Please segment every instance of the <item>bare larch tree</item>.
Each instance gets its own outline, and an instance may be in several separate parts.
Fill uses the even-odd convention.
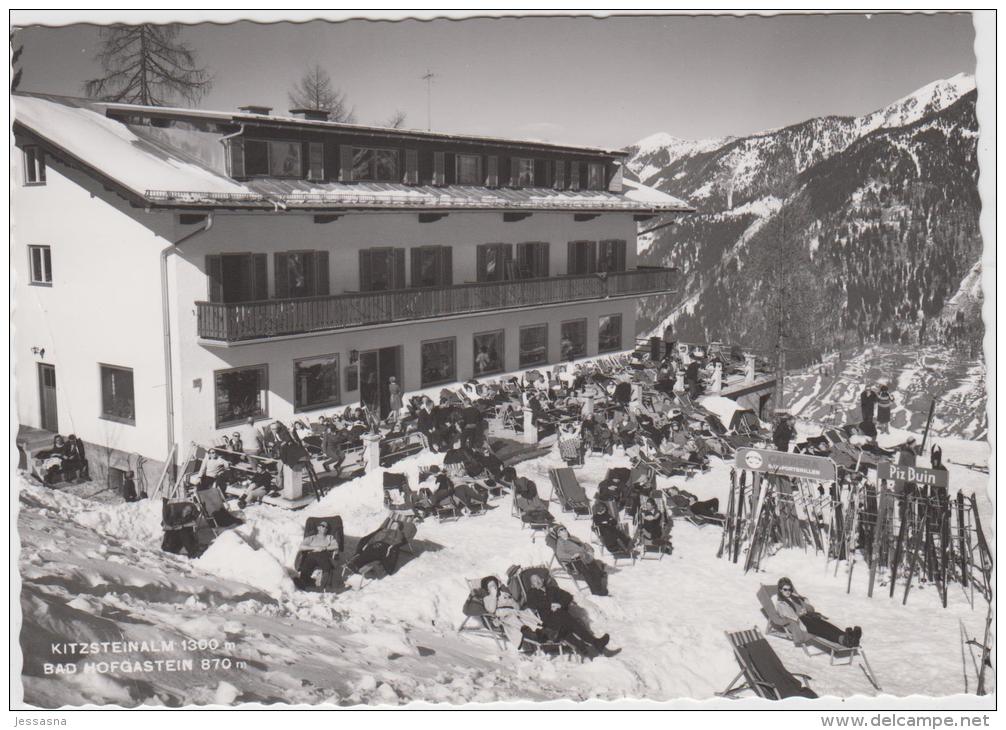
[[[293,108],[303,108],[321,110],[329,112],[330,120],[335,122],[356,123],[354,110],[349,107],[345,94],[334,87],[330,75],[320,65],[316,64],[306,70],[304,74],[288,93],[288,99]]]
[[[175,102],[180,98],[194,105],[208,92],[212,84],[212,77],[205,69],[197,67],[195,51],[179,39],[180,28],[177,24],[163,25],[142,24],[137,26],[117,25],[100,29],[101,49],[96,56],[105,75],[85,82],[85,93],[90,97],[104,100],[156,106],[164,106]]]

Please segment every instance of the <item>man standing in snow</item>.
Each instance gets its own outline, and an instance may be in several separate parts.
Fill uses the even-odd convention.
[[[664,345],[664,358],[670,358],[674,350],[674,337],[672,324],[668,323],[664,328],[662,337]]]
[[[776,450],[783,452],[788,452],[790,442],[796,435],[792,417],[786,414],[782,414],[773,432],[773,440]]]
[[[860,395],[860,402],[862,421],[866,423],[872,423],[874,419],[874,414],[877,401],[877,395],[872,385],[867,385]]]

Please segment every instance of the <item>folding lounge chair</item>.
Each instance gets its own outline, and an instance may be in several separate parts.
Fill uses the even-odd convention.
[[[560,560],[555,553],[555,549],[557,541],[557,530],[561,525],[555,524],[546,529],[546,546],[550,548],[553,552],[548,567],[554,576],[568,578],[573,584],[577,591],[590,588],[579,572],[571,563]]]
[[[520,607],[525,607],[526,588],[530,585],[530,576],[536,573],[542,576],[546,584],[557,585],[555,578],[549,568],[545,566],[537,566],[522,569],[516,566],[508,572],[508,589]],[[536,653],[541,653],[552,656],[558,656],[571,659],[575,658],[582,662],[584,657],[565,639],[551,641],[529,639],[525,637],[524,642],[534,649]]]
[[[414,513],[414,495],[409,486],[408,478],[405,474],[390,472],[384,472],[383,477],[384,506],[392,512]]]
[[[504,650],[508,642],[507,636],[502,627],[493,615],[485,611],[479,580],[466,579],[469,589],[469,594],[463,606],[465,618],[458,628],[456,633],[480,636],[492,639],[500,650]]]
[[[512,494],[512,515],[520,519],[522,529],[526,527],[531,529],[532,533],[532,541],[534,542],[538,533],[544,532],[553,524],[553,520],[524,520],[524,513],[518,505],[517,500],[520,495],[518,493],[518,484],[516,481]],[[524,496],[530,496],[530,489],[525,486],[529,493]],[[537,496],[537,491],[535,488],[533,496]],[[517,478],[519,483],[521,478]],[[533,488],[533,481],[531,485]]]
[[[583,488],[579,483],[575,473],[571,467],[549,469],[549,476],[553,490],[552,496],[556,497],[563,512],[573,513],[576,519],[589,519],[591,515],[590,502]]]
[[[304,537],[316,534],[318,523],[327,522],[330,527],[330,533],[335,536],[339,545],[339,553],[332,556],[333,565],[345,550],[345,542],[343,522],[341,516],[333,516],[329,517],[308,517],[305,522]],[[298,551],[294,563],[294,572],[299,574],[303,557],[303,551]],[[327,585],[318,586],[323,590],[333,587],[337,569],[333,569]]]
[[[606,553],[612,558],[613,565],[617,567],[620,560],[625,560],[629,561],[634,565],[637,558],[637,553],[634,545],[629,550],[613,552],[605,546],[597,526],[593,524],[591,526],[592,542],[597,545],[602,555]]]
[[[861,646],[848,647],[811,634],[804,644],[797,641],[790,628],[782,619],[772,599],[777,593],[776,586],[762,584],[757,593],[762,613],[767,619],[765,635],[786,639],[801,647],[807,656],[829,655],[831,665],[836,665],[836,660],[846,660],[840,664],[851,665],[857,656],[862,659],[862,668],[868,679],[877,690],[881,688]],[[810,650],[817,649],[816,653]]]
[[[750,690],[760,697],[771,700],[778,700],[794,697],[816,698],[818,696],[809,686],[810,677],[804,674],[792,673],[786,668],[757,628],[748,630],[725,633],[741,671],[730,683],[724,691],[716,694],[730,699],[742,691]],[[744,684],[738,684],[742,679]]]

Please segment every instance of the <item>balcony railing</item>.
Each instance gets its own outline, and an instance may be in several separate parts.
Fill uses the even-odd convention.
[[[198,334],[202,339],[230,342],[297,334],[329,331],[355,327],[501,310],[658,293],[671,293],[675,270],[662,268],[641,268],[633,271],[498,282],[469,283],[446,287],[420,288],[373,292],[364,292],[309,298],[227,303],[196,302]]]

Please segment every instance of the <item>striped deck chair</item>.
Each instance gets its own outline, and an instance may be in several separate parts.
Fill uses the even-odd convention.
[[[780,700],[792,697],[817,698],[818,696],[809,686],[810,677],[804,674],[792,673],[785,667],[765,638],[757,628],[735,632],[725,632],[741,671],[730,683],[725,690],[716,694],[723,697],[733,698],[740,692],[750,690],[760,697],[771,700]]]
[[[554,497],[559,504],[563,512],[572,513],[575,519],[591,519],[591,509],[590,502],[583,488],[579,483],[575,473],[571,467],[549,469],[549,476],[552,486],[552,494],[549,501]]]

